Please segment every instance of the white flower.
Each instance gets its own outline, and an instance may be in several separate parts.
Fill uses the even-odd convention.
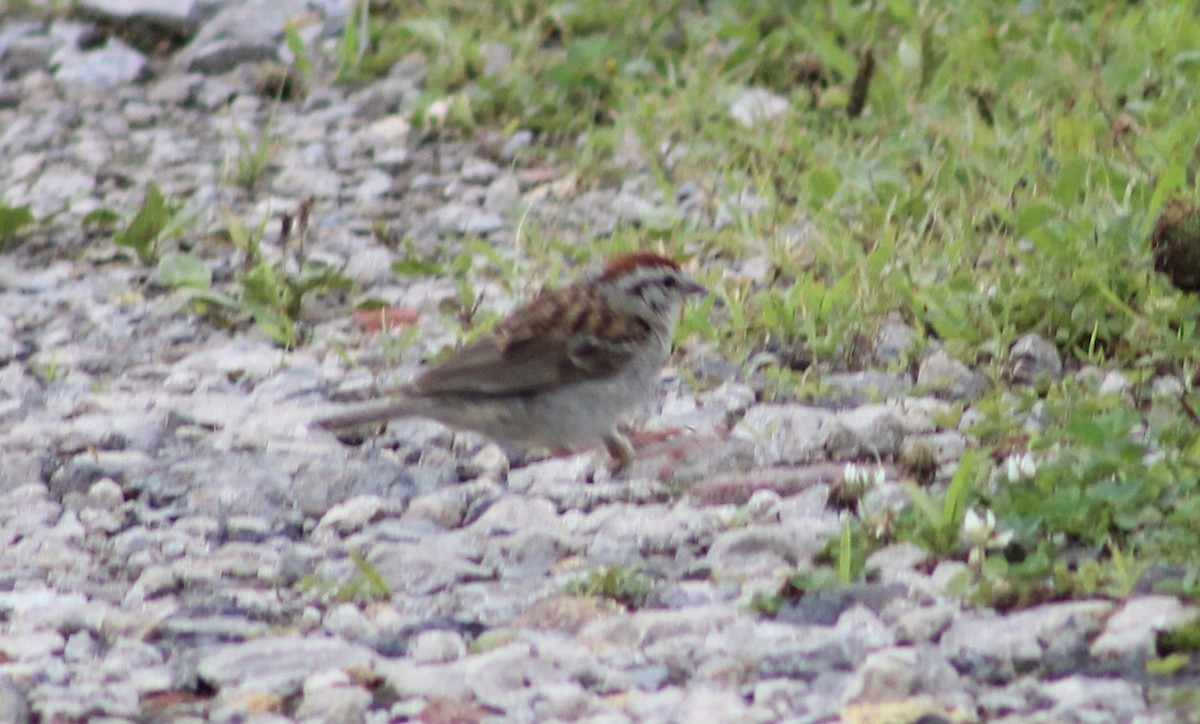
[[[846,484],[864,487],[872,487],[882,485],[886,479],[886,472],[881,466],[861,467],[853,463],[847,463],[843,471],[843,479]]]
[[[972,508],[966,511],[962,525],[962,539],[974,549],[1002,549],[1010,543],[1014,535],[1012,530],[998,530],[994,512],[989,509],[982,515]]]
[[[964,541],[973,547],[982,545],[988,538],[994,525],[994,514],[988,511],[992,518],[990,527],[985,519],[978,514],[975,509],[971,508],[966,511],[962,525],[962,537]]]
[[[1011,483],[1015,483],[1030,479],[1036,475],[1037,467],[1032,457],[1027,452],[1019,455],[1013,455],[1006,458],[1004,467],[1007,480]]]

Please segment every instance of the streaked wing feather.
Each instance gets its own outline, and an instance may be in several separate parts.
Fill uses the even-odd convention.
[[[562,362],[555,357],[566,359],[560,344],[548,338],[532,340],[515,348],[490,335],[453,353],[451,357],[420,375],[413,383],[415,390],[422,394],[458,394],[463,393],[488,394],[533,392],[558,382]]]
[[[564,324],[570,317],[568,291],[562,288],[556,292],[545,293],[482,338],[458,350],[447,359],[421,374],[412,384],[412,389],[419,394],[520,394],[605,376],[624,364],[628,356],[586,334],[587,329],[572,329],[571,332],[585,332],[581,340],[568,346],[564,339]]]

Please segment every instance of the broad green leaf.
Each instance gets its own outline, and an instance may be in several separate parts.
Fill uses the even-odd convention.
[[[1108,438],[1108,432],[1096,422],[1095,418],[1076,417],[1070,421],[1068,428],[1069,432],[1075,439],[1076,443],[1096,448],[1103,446]]]
[[[142,206],[127,228],[116,236],[114,240],[117,245],[132,248],[143,263],[148,264],[153,260],[160,235],[170,221],[173,212],[169,207],[158,185],[152,181],[147,188]]]
[[[157,277],[160,284],[167,287],[178,288],[182,287],[204,289],[211,288],[212,272],[202,260],[190,254],[174,252],[163,255],[158,264],[157,271]]]
[[[1033,202],[1019,206],[1014,212],[1013,217],[1014,233],[1019,236],[1027,235],[1050,219],[1061,216],[1061,211],[1057,206],[1043,202]]]
[[[35,218],[28,206],[16,207],[11,207],[0,204],[0,241],[6,240],[14,236],[24,227],[34,222]]]
[[[839,582],[845,586],[853,582],[853,542],[852,531],[848,520],[843,525],[842,533],[840,537],[839,545],[838,564],[838,572]]]
[[[306,79],[310,78],[312,73],[312,67],[307,47],[293,23],[288,23],[285,28],[285,39],[287,46],[293,57],[293,62],[297,71]]]
[[[393,272],[400,276],[415,277],[432,277],[441,276],[444,272],[444,268],[440,265],[436,263],[412,259],[394,261],[391,267]]]
[[[241,306],[237,300],[212,288],[182,287],[179,292],[185,300],[218,306],[231,310],[239,310]]]
[[[947,491],[942,513],[942,526],[957,528],[962,521],[966,511],[968,498],[973,484],[979,472],[980,457],[979,450],[969,449],[964,452]]]
[[[1169,677],[1186,668],[1191,663],[1191,655],[1183,653],[1174,653],[1163,657],[1154,659],[1147,659],[1145,665],[1146,673],[1155,676],[1164,676]]]
[[[1155,213],[1161,210],[1170,198],[1178,194],[1187,184],[1188,167],[1186,161],[1182,161],[1170,165],[1160,173],[1150,200],[1148,211]]]
[[[255,301],[243,300],[243,304],[253,316],[257,325],[279,345],[290,349],[294,347],[297,340],[295,324],[284,314],[274,307]]]
[[[120,215],[109,209],[97,209],[85,215],[81,221],[81,226],[85,231],[95,229],[106,229],[111,227],[120,221]]]

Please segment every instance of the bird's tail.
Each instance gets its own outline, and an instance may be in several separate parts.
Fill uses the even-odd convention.
[[[313,425],[330,430],[338,430],[370,424],[375,424],[397,418],[422,415],[423,406],[420,399],[402,397],[375,400],[347,405],[335,411],[315,417],[312,421]]]

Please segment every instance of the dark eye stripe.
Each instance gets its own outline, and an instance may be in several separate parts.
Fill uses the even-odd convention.
[[[659,277],[642,279],[629,288],[629,292],[633,295],[640,297],[644,299],[646,289],[653,286],[661,286],[672,290],[678,286],[678,280],[673,276]]]

